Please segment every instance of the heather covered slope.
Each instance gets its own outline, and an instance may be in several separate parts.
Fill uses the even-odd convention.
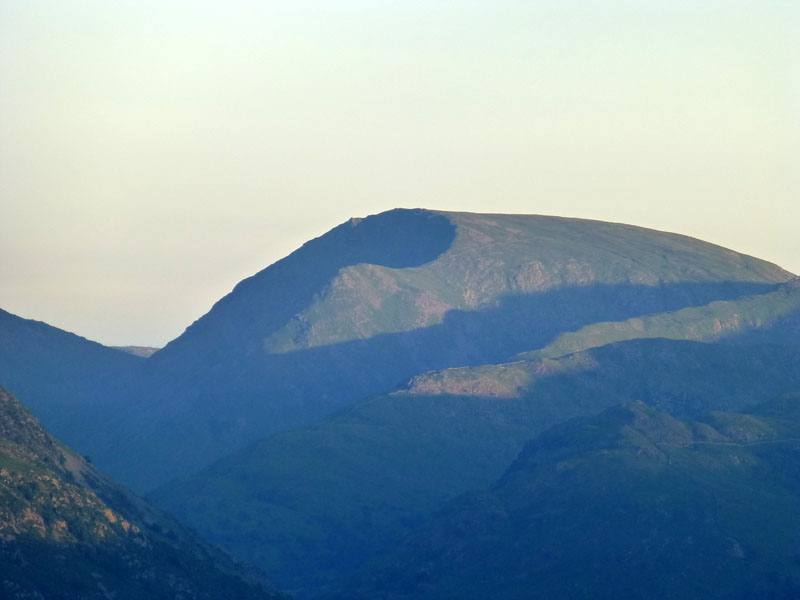
[[[529,598],[658,599],[701,598],[739,599],[794,598],[800,594],[800,529],[800,397],[794,395],[744,413],[713,413],[695,421],[682,422],[639,403],[613,408],[596,417],[577,419],[549,430],[532,441],[492,489],[468,494],[445,507],[429,525],[365,568],[361,576],[328,598],[402,599],[469,598],[525,599]]]
[[[0,387],[0,597],[11,599],[36,598],[58,598],[63,600],[164,598],[211,599],[221,598],[258,599],[278,598],[279,594],[256,572],[240,566],[219,550],[202,541],[174,521],[101,474],[83,459],[45,432],[34,416],[9,393]]]
[[[151,498],[209,538],[266,569],[283,588],[299,589],[306,595],[339,581],[343,575],[420,524],[449,499],[468,490],[488,485],[499,477],[529,439],[550,426],[580,415],[593,415],[610,406],[640,399],[681,417],[692,417],[709,410],[736,410],[800,388],[800,349],[781,345],[734,346],[654,339],[622,342],[555,359],[541,359],[433,372],[413,379],[405,388],[355,405],[314,426],[273,436],[227,457],[195,475],[157,490]]]
[[[130,398],[130,410],[119,413],[107,428],[107,435],[88,441],[87,451],[102,458],[104,467],[140,489],[148,489],[177,475],[184,475],[267,434],[313,422],[358,399],[394,388],[399,382],[434,369],[508,361],[518,352],[540,348],[562,333],[599,321],[620,320],[769,290],[792,276],[774,265],[683,236],[622,225],[553,217],[444,213],[420,210],[396,210],[343,224],[242,283],[177,339],[148,359]],[[113,452],[121,444],[138,456]]]

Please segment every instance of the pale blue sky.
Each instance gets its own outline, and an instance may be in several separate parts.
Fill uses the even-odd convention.
[[[773,261],[800,273],[798,170],[800,149],[800,2],[673,1],[372,1],[236,2],[0,0],[0,307],[106,343],[160,345],[173,338],[241,280],[346,219],[401,206],[475,211],[551,214],[618,221],[689,234]]]

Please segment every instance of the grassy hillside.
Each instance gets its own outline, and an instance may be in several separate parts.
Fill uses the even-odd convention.
[[[534,440],[490,491],[470,493],[448,505],[429,525],[363,570],[360,594],[349,588],[328,598],[496,598],[500,599],[563,598],[575,599],[793,598],[800,594],[800,564],[798,560],[800,508],[800,395],[741,414],[713,413],[697,421],[682,422],[639,403],[613,408],[594,418],[582,418],[554,428]]]
[[[279,594],[256,571],[245,569],[227,556],[97,471],[81,457],[46,433],[33,415],[5,390],[0,387],[0,596],[10,599],[55,598],[66,600],[163,598],[212,599],[220,598],[259,599],[279,598]]]
[[[512,461],[528,439],[548,427],[579,415],[591,415],[616,404],[639,399],[680,416],[692,416],[711,409],[735,410],[800,387],[800,350],[777,345],[726,346],[667,340],[634,340],[564,357],[435,372],[413,379],[405,389],[357,404],[316,425],[263,440],[208,467],[196,475],[162,487],[150,497],[214,541],[264,568],[283,587],[307,592],[341,578],[344,573],[410,531],[451,498],[470,489],[490,485]]]
[[[785,281],[788,274],[770,264],[688,237],[610,223],[530,215],[480,215],[465,213],[430,213],[446,217],[455,229],[455,238],[444,253],[424,264],[400,269],[378,264],[357,264],[341,269],[323,294],[314,297],[312,303],[264,341],[269,352],[284,352],[372,337],[378,334],[406,331],[442,323],[448,311],[468,311],[491,306],[503,298],[590,285],[655,287],[694,283],[725,282]],[[661,298],[676,305],[696,304],[690,289],[674,292],[687,298]]]

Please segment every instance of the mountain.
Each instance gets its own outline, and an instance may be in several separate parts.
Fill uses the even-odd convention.
[[[7,376],[15,389],[30,389],[36,406],[60,437],[137,491],[152,491],[151,498],[235,554],[266,568],[279,584],[308,597],[340,589],[348,576],[368,559],[391,549],[459,494],[493,485],[532,437],[573,417],[595,415],[611,406],[641,401],[678,419],[696,419],[707,410],[731,411],[800,389],[800,285],[795,277],[775,265],[691,238],[619,224],[529,215],[486,215],[398,209],[345,223],[242,282],[175,341],[145,359],[47,329],[46,337],[24,320],[1,319],[0,385]]]
[[[67,600],[165,598],[206,599],[227,598],[268,600],[282,597],[263,577],[233,561],[228,555],[204,542],[176,522],[109,479],[45,431],[33,415],[8,392],[0,387],[0,596],[10,600],[34,598]]]
[[[140,490],[149,490],[175,476],[186,475],[264,436],[314,422],[362,398],[392,389],[399,383],[431,370],[509,361],[518,353],[539,349],[563,333],[600,321],[615,321],[769,291],[792,275],[772,264],[688,237],[623,225],[554,217],[449,213],[421,210],[395,210],[342,224],[240,284],[178,338],[146,360],[134,385],[119,389],[125,408],[113,414],[91,438],[67,439],[98,458],[102,467]]]
[[[44,425],[72,443],[91,438],[102,425],[124,402],[117,390],[128,385],[144,361],[140,358],[102,345],[38,321],[24,319],[0,309],[0,384],[26,400],[28,404]]]
[[[305,596],[333,584],[372,555],[389,546],[421,524],[447,501],[468,490],[490,485],[504,471],[530,438],[551,426],[576,416],[595,414],[612,405],[639,400],[682,417],[692,417],[709,410],[736,410],[800,388],[800,348],[777,345],[723,345],[660,339],[644,339],[621,342],[554,359],[540,359],[433,372],[413,379],[405,388],[361,402],[313,426],[273,436],[228,456],[188,478],[167,484],[149,497],[216,543],[265,569],[282,586]]]
[[[412,599],[469,598],[526,599],[530,598],[657,599],[700,598],[716,599],[796,598],[800,593],[800,419],[800,394],[760,406],[743,414],[714,412],[698,420],[683,422],[638,402],[612,408],[594,418],[579,418],[552,428],[532,441],[495,485],[485,491],[469,493],[446,506],[430,523],[383,556],[375,559],[345,590],[328,598]]]

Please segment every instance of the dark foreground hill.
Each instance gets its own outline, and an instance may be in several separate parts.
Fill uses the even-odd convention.
[[[714,598],[725,599],[798,598],[800,588],[800,395],[767,404],[743,414],[715,412],[697,421],[682,422],[639,403],[613,408],[594,418],[580,418],[547,431],[532,442],[491,490],[468,494],[445,507],[429,525],[363,570],[361,579],[329,598],[397,599],[492,598],[505,600],[538,598],[653,599]]]
[[[171,519],[110,480],[44,430],[32,414],[4,389],[0,388],[0,597],[10,599],[34,599],[61,600],[174,598],[215,600],[219,598],[266,600],[281,597],[269,583],[254,570],[244,568],[223,552],[204,542]]]
[[[345,223],[243,282],[177,339],[147,359],[134,385],[120,391],[127,407],[105,423],[98,436],[75,438],[104,468],[140,489],[149,489],[173,476],[187,474],[266,435],[313,422],[368,395],[385,392],[413,376],[435,369],[509,361],[519,352],[539,349],[561,334],[598,321],[614,321],[767,291],[792,276],[774,265],[684,236],[622,225],[554,217],[447,213],[419,210],[396,210]]]

